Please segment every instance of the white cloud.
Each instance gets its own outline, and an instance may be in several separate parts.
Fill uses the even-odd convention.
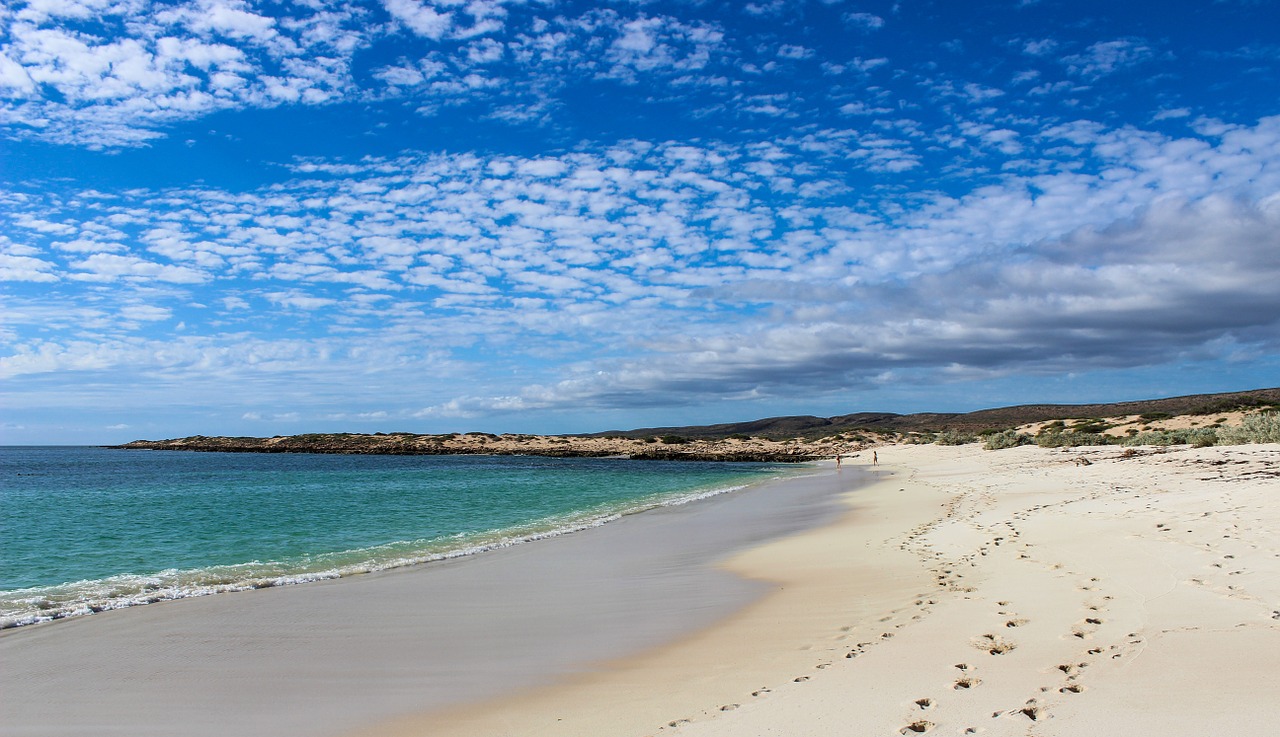
[[[874,107],[863,101],[857,101],[843,105],[839,108],[839,112],[846,115],[883,115],[892,112],[891,108],[879,107]]]
[[[59,282],[59,277],[55,272],[58,265],[45,260],[29,256],[0,253],[0,281]]]
[[[687,23],[669,16],[642,16],[632,19],[623,18],[612,11],[603,11],[592,15],[589,25],[581,26],[598,31],[607,29],[616,35],[610,42],[605,58],[612,66],[602,75],[634,83],[638,73],[669,72],[684,72],[703,69],[719,51],[723,43],[723,32],[713,26],[697,22]]]
[[[1168,54],[1162,54],[1141,39],[1119,39],[1112,41],[1098,42],[1092,45],[1082,53],[1062,57],[1062,61],[1072,73],[1091,78],[1097,78],[1111,74],[1121,69],[1134,66],[1157,59],[1168,58]]]
[[[537,178],[553,178],[561,176],[567,171],[568,167],[564,162],[553,159],[536,159],[519,162],[517,169],[520,174]]]
[[[453,25],[453,17],[451,13],[442,13],[417,0],[383,0],[383,5],[392,16],[403,23],[416,34],[435,40],[443,38]]]
[[[274,19],[250,11],[244,0],[199,0],[175,9],[170,16],[163,11],[158,14],[163,20],[180,22],[202,35],[219,35],[233,39],[251,40],[259,44],[266,44],[277,37]]]
[[[815,50],[800,45],[784,44],[778,47],[777,56],[784,59],[799,60],[811,58],[816,54]]]
[[[882,28],[886,21],[881,17],[870,13],[860,12],[846,13],[843,17],[846,22],[852,25],[869,30],[876,30]]]
[[[68,276],[77,280],[110,282],[122,278],[132,278],[153,279],[164,282],[190,284],[201,283],[207,280],[207,276],[197,270],[181,266],[159,264],[133,256],[102,253],[96,253],[80,261],[73,262],[70,266],[77,271]]]
[[[172,316],[172,311],[166,307],[143,304],[131,304],[122,308],[119,314],[122,319],[135,322],[153,322],[167,320]]]
[[[0,53],[0,95],[14,97],[24,97],[36,91],[36,84],[26,69],[3,53]]]
[[[166,4],[150,0],[123,0],[119,2],[30,2],[0,37],[0,96],[12,99],[0,108],[0,121],[10,125],[15,135],[39,137],[50,142],[100,148],[140,145],[161,135],[159,128],[222,110],[292,101],[320,104],[349,94],[354,87],[348,71],[350,56],[361,43],[357,20],[363,11],[352,5],[338,11],[291,6],[288,15],[275,18],[259,14],[244,0],[193,0]],[[73,18],[78,24],[73,28],[64,23]]]
[[[1059,43],[1052,39],[1039,39],[1025,42],[1022,50],[1027,54],[1034,56],[1047,56],[1053,54],[1059,47]]]

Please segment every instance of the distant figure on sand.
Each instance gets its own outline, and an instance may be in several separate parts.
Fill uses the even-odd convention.
[[[873,466],[878,465],[878,453],[875,451],[873,451]]]
[[[836,457],[836,466],[838,470],[841,466],[842,460],[842,456],[838,454]]]

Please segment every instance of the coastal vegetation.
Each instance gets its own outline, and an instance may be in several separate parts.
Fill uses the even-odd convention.
[[[555,457],[620,457],[653,460],[800,462],[852,454],[886,443],[957,445],[980,443],[984,449],[998,450],[1033,444],[1047,449],[1092,446],[1214,446],[1280,441],[1280,388],[1102,405],[1025,405],[960,414],[926,413],[907,415],[864,413],[827,418],[792,416],[720,425],[656,428],[577,435],[496,434],[478,431],[439,434],[389,433],[315,433],[267,438],[196,436],[165,440],[141,440],[115,447],[138,449],[268,453],[321,453],[411,455],[535,455]]]
[[[1114,427],[1092,421],[1068,429],[1062,422],[1047,423],[1035,435],[1015,429],[1009,429],[988,435],[983,447],[988,450],[997,450],[1031,444],[1049,448],[1114,445],[1127,447],[1189,445],[1195,447],[1280,442],[1280,411],[1264,411],[1244,415],[1238,424],[1230,425],[1220,420],[1209,426],[1156,428],[1146,424],[1145,429],[1130,428],[1121,435],[1110,434],[1105,431]],[[1140,417],[1141,421],[1155,422],[1175,420],[1180,416],[1164,415],[1160,417]],[[938,444],[952,444],[939,439]]]

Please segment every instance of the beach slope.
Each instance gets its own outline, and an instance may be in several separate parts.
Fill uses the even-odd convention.
[[[878,483],[849,495],[850,512],[837,524],[748,550],[726,564],[740,575],[769,582],[773,594],[712,629],[641,657],[625,659],[564,686],[533,691],[483,707],[375,725],[361,735],[674,735],[700,737],[958,734],[1019,735],[1188,735],[1269,733],[1280,718],[1280,675],[1274,667],[1280,635],[1280,445],[1126,450],[1115,448],[1059,450],[1025,447],[999,451],[929,445],[881,448]]]

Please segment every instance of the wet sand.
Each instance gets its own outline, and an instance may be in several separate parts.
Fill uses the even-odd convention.
[[[598,528],[464,559],[332,581],[162,603],[0,632],[0,735],[102,735],[322,737],[559,682],[591,672],[596,664],[645,651],[710,626],[766,594],[768,586],[718,569],[715,563],[733,552],[830,521],[839,511],[835,496],[853,486],[856,474],[814,469],[812,474],[680,506],[650,510]]]

